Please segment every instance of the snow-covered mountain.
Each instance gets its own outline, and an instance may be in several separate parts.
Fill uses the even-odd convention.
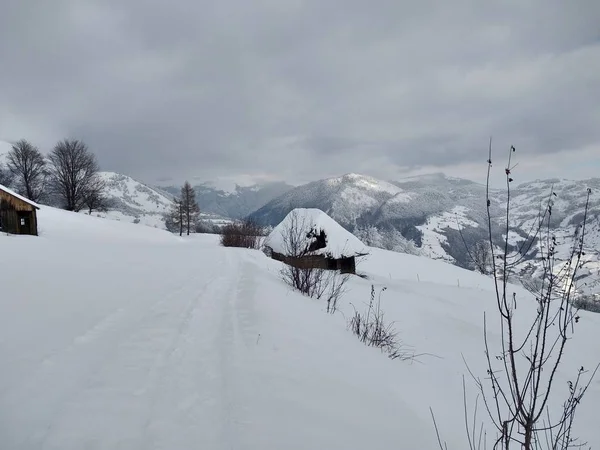
[[[468,250],[488,236],[485,186],[472,181],[435,174],[389,182],[355,174],[348,174],[343,176],[314,182],[295,188],[270,202],[249,216],[265,225],[276,225],[293,208],[317,208],[324,211],[345,227],[356,234],[367,244],[421,255],[442,260],[470,269],[474,266]],[[588,293],[599,292],[600,276],[600,178],[580,181],[560,180],[540,180],[515,186],[511,198],[511,227],[509,242],[513,251],[517,250],[530,234],[541,207],[546,204],[553,186],[555,191],[551,233],[557,237],[557,257],[563,260],[567,258],[575,229],[581,222],[587,190],[591,187],[590,210],[585,238],[587,263],[582,270],[582,285]],[[491,190],[494,242],[500,246],[504,235],[501,225],[505,215],[506,193],[502,190]],[[534,258],[524,258],[515,269],[523,276],[539,275],[541,264]]]
[[[236,184],[228,188],[209,182],[194,186],[196,197],[202,211],[219,216],[235,219],[243,218],[272,200],[289,191],[293,186],[283,182],[273,182],[256,184],[241,186],[243,185]],[[166,186],[158,188],[175,195],[179,194],[180,186]]]
[[[158,188],[151,187],[128,176],[112,172],[101,172],[100,176],[104,179],[107,187],[106,193],[110,206],[108,212],[93,212],[92,215],[123,221],[137,223],[158,228],[166,228],[162,217],[170,209],[173,198],[171,194]],[[230,220],[204,211],[201,214],[201,220],[218,224],[226,223]]]
[[[278,197],[252,213],[250,217],[262,224],[275,226],[294,208],[317,208],[322,210],[348,229],[354,229],[362,220],[364,216],[375,213],[382,205],[389,201],[401,204],[408,203],[411,199],[410,194],[403,189],[390,183],[366,176],[355,174],[347,174],[343,176],[316,181],[295,188]]]

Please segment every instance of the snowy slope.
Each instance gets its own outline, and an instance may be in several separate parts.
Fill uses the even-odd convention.
[[[482,339],[482,312],[494,310],[490,279],[442,262],[375,249],[358,268],[372,279],[353,278],[337,315],[326,315],[323,304],[290,291],[279,279],[280,264],[257,251],[219,248],[216,237],[203,235],[184,240],[160,230],[41,207],[39,214],[41,237],[0,235],[0,286],[0,448],[13,449],[217,449],[437,449],[429,411],[431,405],[449,448],[466,448],[462,418],[462,375],[466,373],[462,355],[476,373],[485,376]],[[394,320],[404,342],[418,353],[431,353],[414,363],[389,360],[376,349],[366,347],[346,330],[346,317],[369,300],[370,284],[387,287],[381,298],[388,319]],[[574,340],[569,342],[568,356],[555,384],[561,395],[551,403],[554,411],[566,390],[566,380],[582,365],[589,367],[600,359],[597,344],[600,334],[600,315],[582,313]],[[600,380],[594,381],[576,416],[577,434],[595,448],[600,445],[597,429],[597,406],[600,401]],[[519,289],[519,313],[536,312]],[[490,323],[490,346],[498,348],[497,327]],[[474,399],[474,387],[469,384],[469,399]]]
[[[92,212],[93,215],[119,221],[138,223],[144,225],[164,229],[165,227],[163,216],[170,209],[173,196],[156,188],[152,188],[128,176],[112,172],[101,172],[100,175],[106,183],[107,189],[106,195],[111,206],[107,212]],[[201,212],[201,220],[217,224],[228,223],[227,219],[203,212]]]
[[[101,172],[100,175],[106,184],[106,195],[110,204],[110,208],[108,212],[93,212],[94,216],[105,217],[115,220],[131,222],[135,221],[141,224],[164,229],[163,214],[167,212],[171,204],[171,199],[162,193],[127,176],[112,172]]]

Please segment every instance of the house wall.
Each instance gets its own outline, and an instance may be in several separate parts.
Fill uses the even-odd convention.
[[[338,259],[328,258],[322,255],[312,255],[301,257],[291,257],[276,252],[272,252],[271,257],[276,260],[283,262],[293,267],[296,267],[301,269],[316,268],[328,270],[339,270],[343,273],[355,273],[355,258],[353,257],[342,258]]]
[[[1,190],[0,191],[0,217],[1,231],[16,234],[26,234],[37,235],[37,216],[35,207]],[[19,218],[24,215],[29,218],[29,226],[25,227],[21,226]]]

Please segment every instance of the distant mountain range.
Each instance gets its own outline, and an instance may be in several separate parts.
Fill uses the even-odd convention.
[[[292,208],[321,208],[343,226],[357,235],[369,245],[404,251],[442,260],[470,269],[475,269],[470,252],[478,242],[484,241],[488,235],[487,212],[485,198],[485,186],[467,180],[435,174],[390,182],[356,174],[347,175],[318,181],[294,188],[273,200],[248,216],[263,225],[276,225]],[[513,187],[511,195],[511,230],[508,239],[511,252],[530,247],[529,257],[517,258],[519,262],[514,269],[521,277],[534,277],[540,274],[541,264],[536,254],[538,239],[533,240],[535,245],[524,244],[532,241],[531,233],[541,208],[545,207],[551,193],[553,201],[551,233],[557,238],[557,257],[566,261],[576,227],[581,223],[587,189],[592,188],[586,238],[586,264],[581,270],[581,288],[590,293],[600,292],[600,178],[579,181],[561,180],[544,180],[525,183]],[[502,190],[490,190],[493,242],[500,253],[505,237],[503,226],[506,215],[506,192]]]
[[[261,207],[273,199],[283,194],[294,187],[283,182],[273,182],[271,183],[257,184],[249,186],[244,186],[236,185],[235,188],[229,191],[223,190],[213,186],[209,183],[205,183],[194,186],[196,197],[202,211],[220,216],[227,217],[233,219],[239,219],[247,216]],[[165,186],[159,188],[173,195],[179,195],[180,190],[180,186]]]
[[[411,253],[445,261],[470,269],[475,268],[468,251],[487,237],[488,231],[485,197],[485,186],[468,180],[434,174],[393,181],[385,181],[358,174],[350,174],[316,181],[295,187],[283,182],[264,183],[223,190],[209,183],[197,184],[195,189],[203,220],[219,226],[232,220],[248,217],[265,226],[276,226],[294,208],[319,208],[370,246]],[[566,261],[574,232],[581,221],[587,189],[591,188],[590,209],[587,226],[585,265],[581,270],[581,284],[588,293],[600,293],[600,178],[576,181],[555,179],[534,181],[513,186],[511,196],[511,230],[508,237],[511,251],[517,251],[529,237],[540,212],[553,191],[552,227],[551,232],[556,238],[558,257]],[[173,197],[179,194],[180,186],[152,187],[124,175],[112,172],[101,172],[108,186],[107,195],[111,203],[110,211],[93,215],[164,228],[163,215],[169,210]],[[506,237],[502,225],[505,219],[506,191],[491,189],[492,234],[499,252]],[[540,243],[536,240],[528,257],[521,258],[515,270],[522,277],[539,278],[541,264],[535,251]],[[0,158],[11,146],[0,144]]]

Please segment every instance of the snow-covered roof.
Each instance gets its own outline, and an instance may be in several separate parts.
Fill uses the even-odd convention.
[[[33,206],[39,210],[40,206],[34,202],[18,194],[12,190],[0,184],[0,190],[1,190],[25,202]]]
[[[318,233],[323,229],[326,235],[326,247],[311,252],[312,255],[321,254],[326,254],[334,258],[354,256],[368,253],[368,248],[359,239],[340,225],[326,213],[319,209],[312,209],[298,208],[291,211],[280,224],[276,226],[266,239],[264,244],[277,253],[286,254],[290,254],[285,238],[289,233],[290,228],[293,227],[303,232],[297,234],[302,238],[301,246],[306,249],[314,239],[305,236],[312,228]]]

